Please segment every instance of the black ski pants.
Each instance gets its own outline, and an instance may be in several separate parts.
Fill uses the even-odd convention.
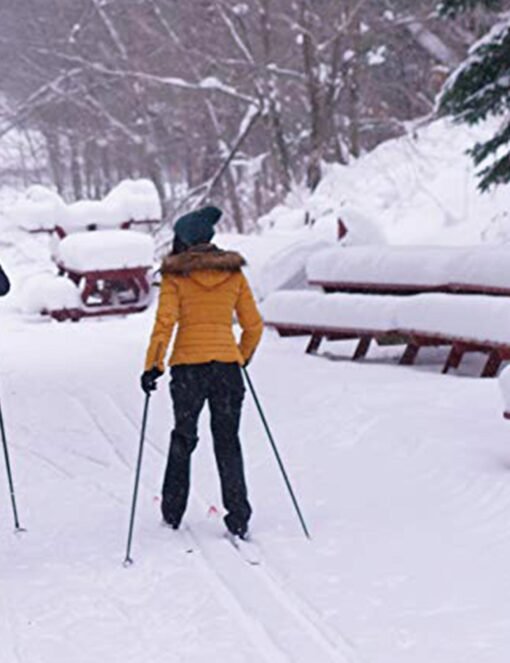
[[[163,486],[162,515],[168,523],[178,527],[186,508],[190,485],[191,456],[198,442],[198,419],[205,402],[209,403],[214,451],[220,478],[223,504],[227,512],[225,523],[230,532],[242,534],[246,531],[251,512],[245,481],[242,454],[238,432],[245,389],[240,367],[237,363],[210,362],[202,364],[172,366],[171,371],[170,391],[173,403],[175,425],[172,432],[167,466]]]

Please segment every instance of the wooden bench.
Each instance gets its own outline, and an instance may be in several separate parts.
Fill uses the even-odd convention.
[[[343,292],[350,293],[396,295],[413,295],[425,293],[476,294],[510,297],[510,249],[498,246],[460,247],[402,247],[394,246],[370,247],[364,246],[351,248],[333,247],[315,253],[307,263],[307,277],[310,285],[319,287],[326,293]]]
[[[365,358],[373,341],[380,345],[400,343],[406,345],[399,362],[403,365],[414,365],[421,347],[449,347],[450,351],[443,368],[443,373],[458,367],[467,352],[481,352],[488,356],[481,373],[482,377],[495,377],[504,361],[510,360],[510,300],[479,296],[473,297],[438,294],[424,294],[413,297],[398,297],[386,295],[367,295],[336,293],[282,291],[273,294],[263,302],[262,309],[266,325],[275,328],[281,336],[311,336],[305,352],[317,353],[323,340],[359,340],[351,359],[357,360]]]

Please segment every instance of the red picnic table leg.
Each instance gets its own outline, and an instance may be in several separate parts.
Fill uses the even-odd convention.
[[[421,346],[417,342],[413,341],[407,345],[404,353],[401,358],[399,362],[400,365],[412,365],[414,364],[418,354]]]
[[[366,335],[362,336],[359,342],[352,358],[355,361],[366,357],[372,341],[373,340],[372,336]]]
[[[323,334],[317,333],[313,333],[309,343],[306,349],[306,354],[315,354],[318,350],[323,338]]]
[[[488,359],[486,363],[482,372],[481,377],[485,378],[496,377],[503,360],[500,351],[494,348],[489,354]]]
[[[459,367],[461,363],[466,351],[466,347],[461,343],[454,343],[448,357],[443,369],[442,373],[446,375],[451,368],[456,369]]]

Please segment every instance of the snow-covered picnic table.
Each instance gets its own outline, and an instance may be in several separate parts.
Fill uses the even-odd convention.
[[[510,295],[510,248],[503,246],[440,247],[394,246],[366,246],[349,248],[335,246],[315,253],[307,262],[307,276],[311,285],[318,285],[327,291],[371,292],[413,294],[428,292],[482,293]]]
[[[510,298],[493,296],[444,294],[438,293],[416,295],[407,297],[396,296],[337,293],[327,294],[317,291],[294,292],[290,291],[281,291],[271,295],[263,302],[262,311],[267,326],[274,327],[282,335],[308,335],[312,337],[307,352],[316,352],[322,340],[360,339],[354,357],[358,359],[366,355],[373,339],[379,342],[397,338],[406,343],[406,349],[401,359],[402,364],[413,364],[420,348],[427,345],[450,346],[451,351],[443,371],[459,365],[465,353],[471,351],[478,351],[488,354],[488,359],[483,371],[483,376],[492,376],[496,374],[502,362],[510,358]]]
[[[69,271],[80,273],[94,271],[126,269],[152,266],[154,259],[155,245],[152,237],[135,231],[123,230],[105,230],[105,231],[77,233],[64,238],[58,245],[56,253],[56,260],[59,265]]]

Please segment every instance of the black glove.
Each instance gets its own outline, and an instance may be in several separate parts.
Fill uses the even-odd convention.
[[[147,370],[142,374],[141,379],[141,387],[144,392],[148,395],[157,388],[157,379],[163,375],[163,371],[161,371],[158,367],[154,367],[149,370]]]

